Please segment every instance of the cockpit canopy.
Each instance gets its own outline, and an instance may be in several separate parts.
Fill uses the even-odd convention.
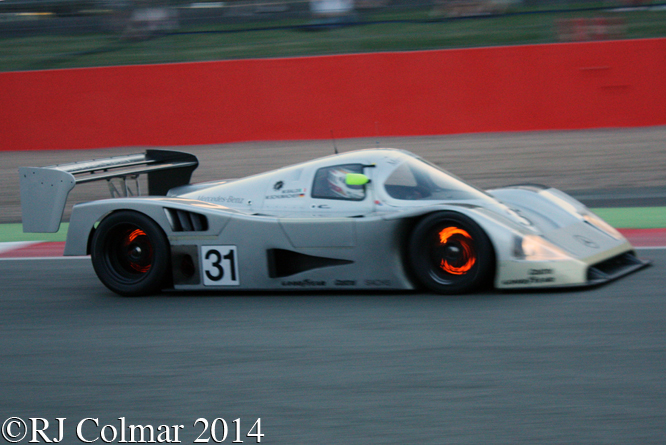
[[[489,197],[486,193],[468,184],[451,174],[442,170],[436,166],[417,158],[409,157],[398,166],[387,178],[384,183],[384,188],[387,194],[392,198],[400,200],[454,200],[485,199]]]

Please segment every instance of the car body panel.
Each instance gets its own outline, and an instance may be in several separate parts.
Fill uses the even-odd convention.
[[[174,288],[185,290],[204,289],[213,290],[236,289],[252,290],[287,289],[414,289],[419,287],[406,258],[409,236],[420,219],[435,212],[455,212],[471,218],[489,237],[496,266],[493,284],[500,289],[580,286],[604,282],[603,273],[590,275],[590,267],[610,259],[633,254],[633,248],[619,233],[608,227],[580,203],[562,192],[544,186],[518,186],[481,191],[434,167],[409,152],[392,149],[370,149],[335,155],[244,178],[173,187],[165,196],[115,198],[74,205],[64,255],[85,255],[90,253],[90,240],[97,224],[111,213],[123,210],[140,212],[154,220],[164,231],[171,246]],[[425,190],[409,183],[411,171],[415,176],[432,174],[433,181],[445,181],[448,186]],[[347,173],[366,175],[370,183],[346,188],[340,181]],[[617,271],[639,268],[636,264],[607,273],[607,281],[623,274]]]

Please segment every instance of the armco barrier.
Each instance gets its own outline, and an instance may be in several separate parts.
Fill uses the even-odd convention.
[[[555,44],[468,49],[215,62],[0,73],[0,129],[2,150],[64,149],[144,145],[169,146],[260,140],[320,139],[349,137],[446,134],[455,133],[666,125],[666,39]]]

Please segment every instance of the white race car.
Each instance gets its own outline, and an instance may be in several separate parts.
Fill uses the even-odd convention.
[[[194,155],[164,150],[40,168],[26,167],[20,169],[23,222],[25,232],[57,232],[69,191],[77,184],[101,179],[109,181],[113,198],[74,205],[64,255],[90,255],[97,275],[108,288],[122,295],[144,295],[168,288],[181,290],[370,289],[402,290],[423,287],[442,294],[466,293],[488,283],[502,289],[516,289],[594,285],[617,278],[649,264],[637,258],[630,243],[617,231],[577,201],[559,190],[542,186],[524,185],[482,191],[407,151],[392,149],[368,149],[330,156],[240,179],[189,185],[191,174],[199,163]],[[139,174],[148,174],[149,196],[138,196]]]

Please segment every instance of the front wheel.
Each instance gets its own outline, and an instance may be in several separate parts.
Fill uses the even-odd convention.
[[[484,231],[470,218],[462,214],[447,211],[436,213],[426,217],[418,223],[411,234],[409,248],[409,261],[415,275],[423,285],[433,291],[443,294],[458,294],[471,292],[487,282],[491,278],[494,266],[494,253],[492,245]]]
[[[157,223],[141,213],[130,211],[121,211],[112,214],[101,221],[93,236],[91,251],[92,263],[96,273],[103,284],[116,293],[126,296],[146,295],[159,291],[165,282],[168,275],[170,264],[170,251],[167,237]]]

